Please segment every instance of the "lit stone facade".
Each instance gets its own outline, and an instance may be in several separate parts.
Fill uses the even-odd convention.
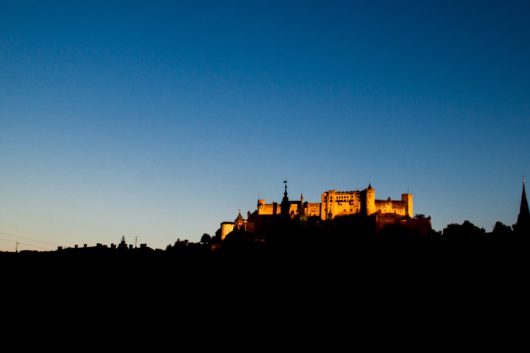
[[[240,210],[234,222],[225,222],[221,223],[221,240],[224,240],[228,234],[235,230],[240,231],[242,230],[245,231],[247,230],[247,221],[242,217],[241,212]]]
[[[389,198],[385,200],[375,200],[375,190],[370,184],[367,188],[361,191],[342,191],[332,190],[326,191],[322,194],[320,203],[314,203],[304,202],[303,196],[297,201],[288,201],[289,215],[302,215],[308,217],[318,217],[322,220],[331,219],[337,217],[358,214],[370,215],[379,214],[392,214],[412,218],[413,216],[413,198],[411,193],[402,194],[400,200],[393,200]],[[259,199],[257,207],[257,215],[282,215],[282,205],[286,202],[267,204],[264,199]]]

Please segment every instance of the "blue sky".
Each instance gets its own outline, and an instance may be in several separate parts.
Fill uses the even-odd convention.
[[[270,202],[282,198],[283,179],[288,178],[290,195],[318,202],[322,191],[363,189],[371,181],[378,198],[397,198],[407,190],[414,194],[415,212],[431,215],[435,230],[466,219],[490,231],[497,219],[510,225],[515,222],[519,206],[522,174],[530,175],[530,21],[529,1],[188,1],[86,1],[0,1],[0,249],[13,250],[18,239],[21,249],[118,242],[122,236],[162,248],[179,238],[197,241],[203,233],[213,234],[221,221],[234,219],[239,209],[254,210],[258,194]]]

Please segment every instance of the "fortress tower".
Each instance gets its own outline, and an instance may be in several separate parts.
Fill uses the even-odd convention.
[[[372,187],[370,183],[369,183],[368,187],[366,190],[366,211],[367,215],[371,215],[375,213],[376,211],[375,193],[375,189]]]
[[[414,217],[413,210],[413,199],[412,194],[408,193],[406,193],[401,195],[402,202],[406,205],[406,216],[412,218]]]
[[[367,189],[361,191],[360,194],[361,206],[361,210],[360,210],[363,215],[368,215],[366,216],[376,213],[375,196],[375,189],[369,184],[367,188]]]

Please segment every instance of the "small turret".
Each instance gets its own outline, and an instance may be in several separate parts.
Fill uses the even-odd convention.
[[[234,222],[234,223],[239,222],[243,220],[244,220],[241,214],[241,210],[240,208],[237,216]]]
[[[241,211],[240,208],[238,214],[234,222],[234,228],[237,230],[245,230],[245,226],[246,222],[242,215],[241,216]]]
[[[371,183],[369,183],[368,188],[365,190],[366,194],[366,200],[365,198],[366,204],[365,208],[366,210],[366,215],[371,215],[375,213],[376,212],[375,199],[375,190],[371,185]]]
[[[287,180],[284,180],[283,183],[285,184],[284,189],[284,195],[282,199],[281,206],[281,215],[284,216],[289,216],[290,206],[287,189]]]

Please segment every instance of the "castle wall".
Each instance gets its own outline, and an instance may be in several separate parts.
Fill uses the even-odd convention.
[[[359,191],[342,191],[330,190],[323,193],[321,199],[322,200],[321,207],[321,219],[324,220],[331,216],[331,218],[359,213],[361,209],[361,196]]]
[[[305,215],[309,217],[320,217],[320,213],[321,203],[307,203],[306,213]]]
[[[261,201],[258,204],[258,215],[280,215],[281,213],[281,209],[280,205],[276,204],[266,204],[264,200],[259,200]],[[298,202],[290,202],[289,207],[289,214],[295,214],[295,215],[299,214],[299,206]],[[314,206],[312,206],[312,209],[314,213]],[[260,203],[262,201],[264,203]]]
[[[375,189],[370,187],[362,191],[342,191],[330,190],[323,193],[321,199],[321,206],[320,215],[322,220],[328,219],[328,217],[344,216],[362,213],[366,215],[371,215],[376,213],[393,214],[404,216],[413,217],[412,194],[402,194],[401,200],[375,200]]]
[[[234,229],[234,223],[232,222],[224,222],[222,223],[221,224],[221,240],[224,240],[228,234],[232,232]]]
[[[389,214],[396,214],[402,216],[407,216],[407,206],[405,202],[392,200],[375,200],[375,205],[376,213]]]
[[[273,204],[264,204],[258,206],[258,214],[263,215],[273,215],[274,213],[274,209]]]
[[[259,201],[258,199],[258,206],[257,210],[259,215],[277,215],[281,214],[281,209],[279,204],[277,203],[267,204],[264,199],[260,199]]]
[[[352,201],[334,201],[332,206],[333,210],[333,215],[336,216],[342,216],[354,214],[359,213],[360,209],[360,203],[354,204],[354,202]]]

